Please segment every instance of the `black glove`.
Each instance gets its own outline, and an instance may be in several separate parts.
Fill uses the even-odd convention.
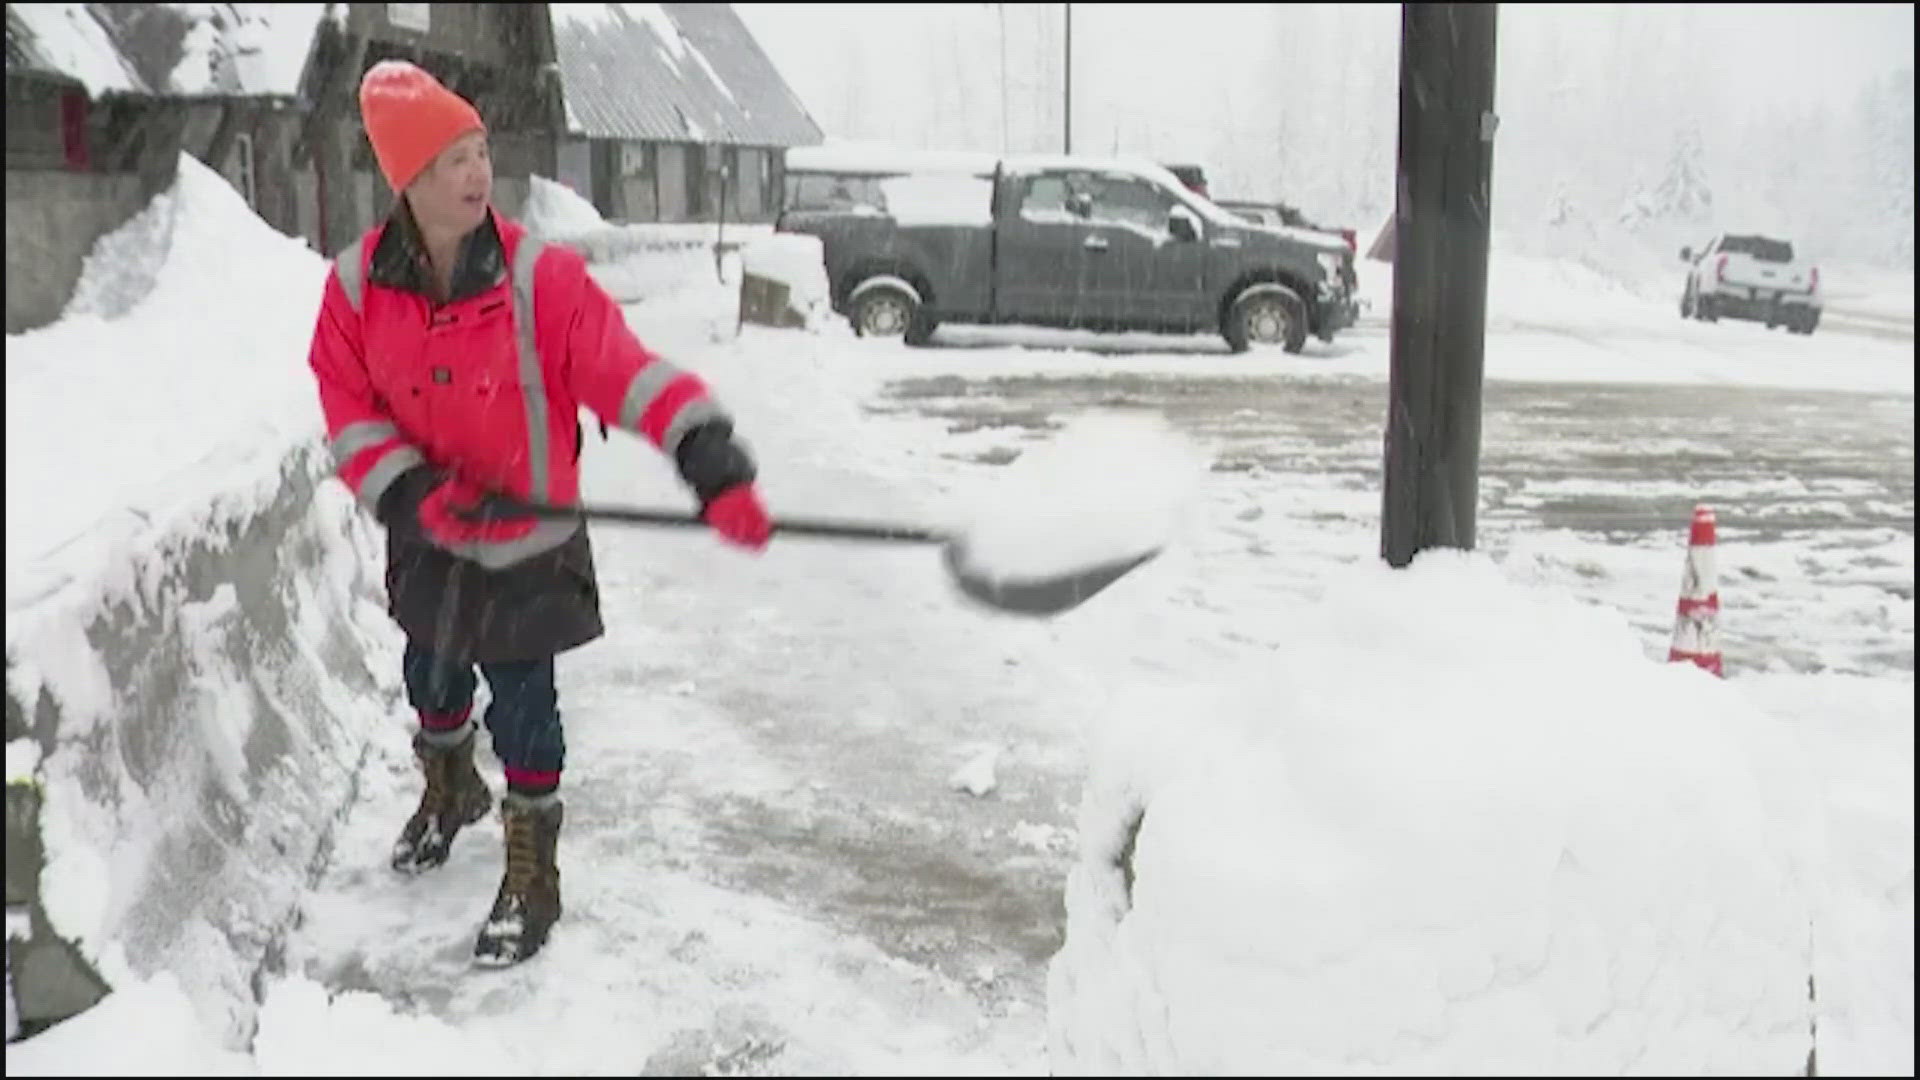
[[[376,519],[391,532],[411,540],[427,542],[427,538],[419,520],[419,507],[426,497],[447,478],[447,473],[425,463],[411,467],[397,477],[381,495],[375,513]]]
[[[695,427],[683,437],[676,450],[675,457],[680,474],[699,500],[703,511],[717,496],[736,486],[752,482],[756,477],[755,465],[750,456],[732,437],[732,426],[729,420],[713,420]]]

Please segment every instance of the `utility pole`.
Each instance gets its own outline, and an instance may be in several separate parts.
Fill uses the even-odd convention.
[[[1005,156],[1009,150],[1009,121],[1006,22],[1005,3],[997,3],[999,33],[1000,91],[1001,121],[1002,119],[1001,155]]]
[[[1491,3],[1409,3],[1403,5],[1399,108],[1399,130],[1389,402],[1385,443],[1382,556],[1393,567],[1405,567],[1424,548],[1474,548],[1481,425],[1494,97],[1496,6]]]
[[[1072,3],[1064,3],[1064,90],[1064,153],[1072,155]]]

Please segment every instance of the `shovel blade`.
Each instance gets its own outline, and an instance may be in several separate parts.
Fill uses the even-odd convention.
[[[1078,606],[1128,573],[1157,556],[1157,549],[1123,559],[1105,562],[1054,575],[1032,578],[998,578],[969,565],[958,543],[945,547],[944,556],[949,574],[963,594],[983,605],[1009,613],[1042,617],[1060,613]]]

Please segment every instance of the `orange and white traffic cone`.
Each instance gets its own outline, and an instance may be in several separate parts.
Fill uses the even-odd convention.
[[[1716,522],[1714,513],[1709,507],[1697,506],[1694,512],[1669,661],[1689,661],[1723,678],[1723,664],[1718,639],[1719,600],[1717,591],[1716,540]]]

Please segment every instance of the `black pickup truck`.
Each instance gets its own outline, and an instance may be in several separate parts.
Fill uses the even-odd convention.
[[[925,344],[940,323],[1021,324],[1096,330],[1221,334],[1236,353],[1258,343],[1300,352],[1309,334],[1328,341],[1356,316],[1352,250],[1337,236],[1251,224],[1197,195],[1162,167],[1150,163],[1061,158],[999,159],[989,167],[877,178],[873,198],[843,209],[788,209],[776,228],[820,237],[833,308],[865,336],[902,336],[908,344]]]

